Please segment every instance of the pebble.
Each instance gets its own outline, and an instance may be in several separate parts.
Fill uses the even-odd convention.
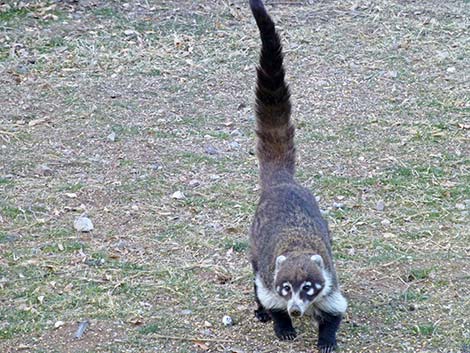
[[[230,316],[226,315],[224,315],[222,319],[222,323],[226,326],[232,326],[233,324],[233,320]]]
[[[232,150],[239,149],[240,145],[238,142],[232,141],[234,142],[230,142],[229,145],[229,146]]]
[[[115,142],[116,138],[116,134],[115,132],[111,132],[107,137],[108,140],[112,142]]]
[[[466,205],[462,203],[458,203],[454,206],[459,210],[465,210],[466,206]]]
[[[379,200],[376,205],[376,210],[381,212],[384,211],[385,207],[385,204],[383,200]]]
[[[56,329],[64,325],[65,323],[62,321],[57,321],[56,323],[55,321],[54,328]]]
[[[181,314],[184,315],[190,315],[194,312],[193,311],[188,309],[185,309],[181,311]]]
[[[382,226],[388,227],[389,225],[390,227],[391,221],[387,219],[386,219],[385,219],[381,221]]]
[[[193,179],[189,181],[189,186],[194,187],[196,187],[200,185],[201,184],[200,180],[194,179]]]
[[[333,207],[337,209],[343,209],[345,207],[344,203],[340,202],[333,202]]]
[[[53,170],[49,167],[46,165],[41,165],[37,168],[37,172],[39,175],[46,176],[52,176],[53,174]]]
[[[74,227],[77,231],[82,232],[89,232],[94,229],[94,227],[91,220],[87,217],[83,216],[79,216],[74,222]]]
[[[219,153],[217,149],[214,146],[210,145],[205,147],[205,152],[210,155],[215,155]]]
[[[171,196],[171,198],[180,200],[181,199],[185,199],[186,197],[183,192],[179,191],[174,192]]]

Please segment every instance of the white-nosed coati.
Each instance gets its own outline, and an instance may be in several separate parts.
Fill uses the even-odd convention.
[[[291,113],[290,93],[284,78],[283,57],[281,43],[273,22],[266,10],[261,0],[250,0],[250,6],[259,29],[262,43],[259,66],[257,70],[256,104],[257,132],[258,137],[257,150],[260,165],[261,195],[251,230],[251,260],[255,276],[255,294],[258,308],[255,312],[257,318],[263,322],[273,319],[275,333],[282,340],[294,339],[297,335],[290,318],[308,314],[313,316],[319,324],[318,346],[323,353],[334,351],[336,344],[336,335],[341,319],[347,308],[347,303],[340,291],[332,258],[330,237],[327,223],[322,217],[314,196],[294,180],[295,159],[294,130],[290,117]]]

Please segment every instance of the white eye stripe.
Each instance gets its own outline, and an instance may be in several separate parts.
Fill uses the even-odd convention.
[[[307,291],[307,295],[311,296],[312,295],[314,294],[314,290],[312,287],[311,289]]]
[[[281,295],[285,296],[289,293],[292,288],[289,282],[284,282],[282,285]]]
[[[322,288],[321,284],[317,283],[315,285],[316,290],[317,289],[318,289]]]

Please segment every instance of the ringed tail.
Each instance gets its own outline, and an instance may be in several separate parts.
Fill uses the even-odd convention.
[[[292,180],[295,169],[295,154],[294,137],[295,129],[290,119],[291,111],[290,92],[285,80],[285,73],[283,65],[283,56],[281,42],[273,21],[267,12],[261,0],[250,0],[250,6],[259,29],[262,45],[257,71],[256,102],[255,106],[257,126],[256,131],[258,137],[257,148],[257,153],[260,165],[261,184],[262,188],[278,183]]]

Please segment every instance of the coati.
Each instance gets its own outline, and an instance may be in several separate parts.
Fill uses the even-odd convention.
[[[293,340],[297,335],[292,323],[291,318],[310,314],[318,323],[318,347],[322,353],[332,352],[336,346],[336,333],[347,307],[347,302],[340,291],[331,252],[331,241],[327,223],[322,217],[314,196],[294,180],[295,161],[294,128],[291,118],[290,92],[284,78],[283,55],[279,35],[261,0],[250,0],[250,6],[259,30],[262,44],[257,75],[256,98],[256,113],[257,153],[260,169],[261,195],[251,228],[250,243],[250,256],[255,278],[255,296],[258,307],[254,314],[262,322],[273,320],[275,333],[280,340]]]

